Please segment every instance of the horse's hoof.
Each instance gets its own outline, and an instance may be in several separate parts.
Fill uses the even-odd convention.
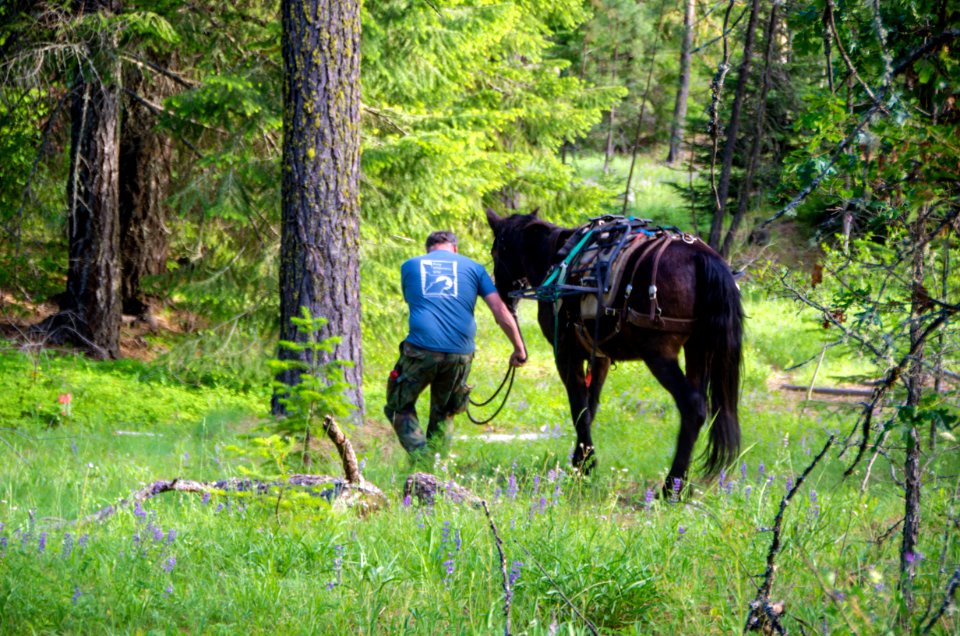
[[[592,447],[589,448],[584,451],[579,447],[575,450],[571,460],[575,471],[584,476],[589,475],[597,466],[597,459]]]

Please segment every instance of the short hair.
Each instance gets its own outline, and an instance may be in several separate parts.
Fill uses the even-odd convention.
[[[457,237],[453,232],[444,230],[442,231],[437,231],[433,232],[427,237],[425,245],[428,252],[433,246],[446,243],[456,246],[457,244]]]

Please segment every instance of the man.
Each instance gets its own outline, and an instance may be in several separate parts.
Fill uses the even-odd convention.
[[[400,346],[400,357],[389,377],[385,413],[393,425],[401,443],[414,460],[424,455],[428,445],[431,452],[445,452],[449,444],[447,439],[453,416],[466,410],[469,388],[467,381],[473,357],[476,327],[474,312],[477,296],[483,297],[498,324],[514,346],[509,365],[520,366],[527,360],[525,346],[513,315],[501,299],[490,277],[482,265],[458,253],[457,238],[451,231],[438,231],[430,234],[426,241],[427,253],[407,260],[401,267],[402,290],[409,309],[409,333]],[[431,389],[430,416],[426,436],[422,432],[416,412],[417,398],[428,385]]]

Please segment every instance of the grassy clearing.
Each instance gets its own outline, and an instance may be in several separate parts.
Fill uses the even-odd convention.
[[[156,365],[134,361],[95,364],[70,354],[30,355],[10,347],[0,352],[0,633],[99,633],[104,632],[481,634],[502,632],[502,584],[497,553],[482,511],[441,502],[430,508],[404,505],[400,493],[410,467],[381,416],[385,378],[394,361],[403,325],[384,323],[365,333],[365,389],[369,422],[349,431],[369,479],[389,494],[391,509],[362,520],[310,498],[247,497],[162,495],[139,509],[125,509],[101,524],[58,526],[112,503],[154,479],[182,476],[205,481],[238,475],[248,461],[231,452],[266,414],[267,390],[183,385]],[[600,468],[587,480],[568,473],[568,456],[574,442],[562,386],[553,368],[551,350],[536,331],[534,305],[524,303],[520,317],[532,355],[492,432],[543,434],[533,442],[487,443],[465,418],[459,418],[453,456],[433,469],[490,500],[515,582],[512,617],[517,634],[583,634],[588,629],[561,597],[565,596],[605,633],[646,634],[731,633],[741,631],[770,542],[769,528],[783,495],[832,433],[844,436],[855,422],[850,402],[806,403],[778,390],[771,376],[809,382],[811,365],[785,375],[783,369],[819,354],[827,335],[791,305],[745,289],[749,323],[742,403],[743,455],[720,481],[697,481],[682,502],[653,498],[672,456],[678,419],[670,397],[639,363],[620,364],[610,376],[596,428]],[[906,633],[899,620],[897,523],[904,507],[886,458],[877,459],[870,488],[860,494],[863,467],[849,480],[840,479],[849,458],[836,448],[812,474],[787,511],[773,597],[787,600],[786,625],[794,632],[847,634]],[[922,546],[915,584],[921,612],[940,603],[947,578],[960,558],[960,542],[951,527],[960,463],[954,454],[931,455],[931,475],[945,476],[925,489]],[[485,311],[480,311],[475,395],[487,397],[501,378],[510,349]],[[868,372],[863,362],[830,349],[817,377],[829,379]],[[322,444],[312,471],[339,474],[334,450]],[[951,612],[936,630],[960,634],[960,624]],[[642,173],[655,180],[659,169],[645,165]],[[57,399],[71,393],[68,415]]]

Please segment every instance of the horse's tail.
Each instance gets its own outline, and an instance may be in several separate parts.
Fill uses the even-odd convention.
[[[705,392],[709,401],[709,418],[711,423],[705,466],[709,474],[714,475],[738,456],[740,444],[740,428],[738,418],[738,406],[742,357],[743,313],[739,290],[727,264],[717,254],[704,252],[697,256],[697,280],[695,313],[697,325],[694,336],[699,342],[689,343],[701,349],[704,361]]]

